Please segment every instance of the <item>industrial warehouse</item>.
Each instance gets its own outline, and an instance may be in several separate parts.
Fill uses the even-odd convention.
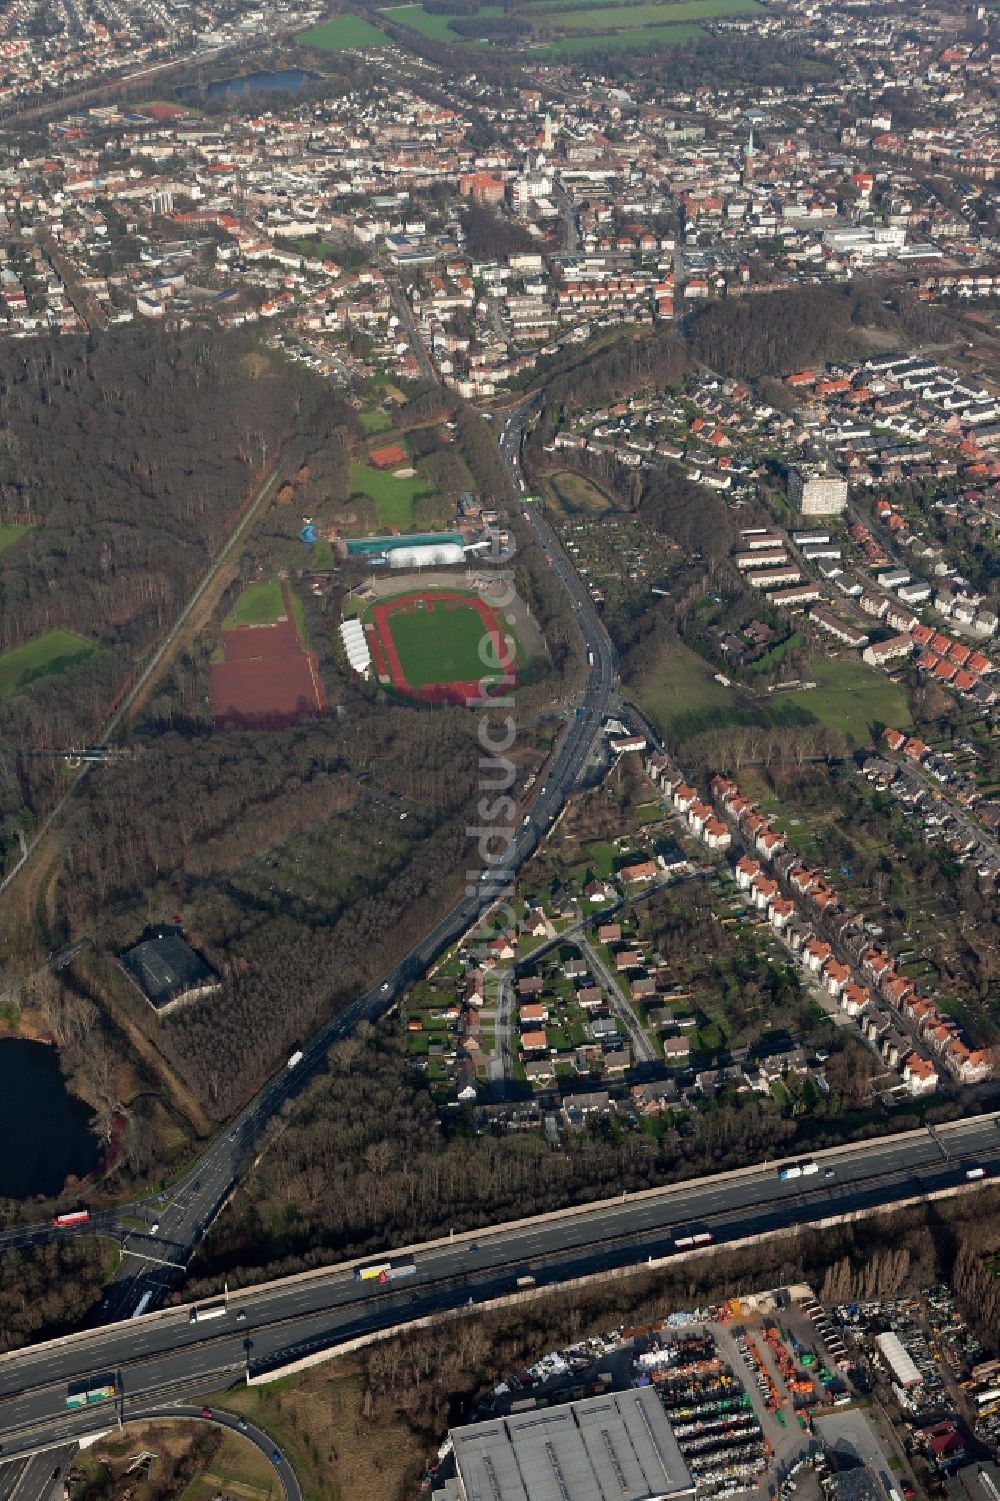
[[[504,1419],[475,1424],[452,1431],[457,1473],[435,1494],[442,1501],[571,1501],[682,1501],[695,1495],[695,1485],[656,1393],[649,1387],[581,1400],[559,1408],[513,1414]]]

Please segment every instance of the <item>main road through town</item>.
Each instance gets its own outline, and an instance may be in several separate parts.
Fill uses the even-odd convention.
[[[230,1195],[246,1163],[253,1158],[268,1122],[323,1067],[330,1046],[351,1034],[362,1020],[374,1021],[391,1007],[402,990],[421,974],[491,906],[555,820],[587,762],[609,708],[614,702],[615,662],[611,642],[580,579],[538,509],[526,505],[522,508],[553,570],[568,591],[579,625],[588,662],[585,689],[555,748],[545,777],[522,821],[502,835],[499,848],[489,850],[489,863],[471,872],[463,897],[386,975],[303,1044],[299,1061],[271,1079],[165,1195],[95,1216],[89,1226],[117,1236],[123,1243],[122,1268],[108,1290],[102,1316],[109,1322],[155,1306],[183,1270],[195,1246]],[[501,450],[516,493],[524,494],[524,483],[520,471],[520,446],[531,403],[527,403],[510,417],[500,437]],[[0,1248],[33,1244],[52,1236],[49,1225],[17,1228],[0,1235]],[[485,711],[495,715],[494,740],[498,744],[503,710]],[[148,1230],[135,1229],[136,1219],[146,1222]]]
[[[168,1309],[0,1357],[0,1428],[6,1458],[67,1440],[168,1403],[204,1395],[371,1332],[517,1293],[683,1254],[677,1243],[697,1234],[719,1245],[756,1236],[771,1237],[773,1274],[779,1279],[782,1253],[779,1232],[883,1208],[932,1193],[973,1192],[1000,1173],[1000,1133],[993,1115],[902,1136],[840,1147],[814,1155],[809,1173],[783,1182],[774,1163],[453,1237],[368,1258],[364,1267],[412,1262],[413,1272],[386,1284],[356,1276],[361,1266],[329,1267],[237,1293],[214,1304],[214,1317],[193,1320],[187,1308]],[[99,1378],[117,1388],[116,1398],[75,1413],[66,1408],[68,1383],[100,1384]]]

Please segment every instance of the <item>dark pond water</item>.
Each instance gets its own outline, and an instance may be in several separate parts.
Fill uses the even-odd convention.
[[[316,75],[301,69],[257,72],[241,77],[233,77],[213,81],[207,85],[206,94],[209,99],[236,98],[277,91],[297,93]]]
[[[102,1144],[89,1131],[90,1108],[67,1092],[53,1046],[16,1039],[0,1039],[0,1197],[25,1198],[38,1194],[56,1195],[71,1172],[81,1178],[96,1168]]]

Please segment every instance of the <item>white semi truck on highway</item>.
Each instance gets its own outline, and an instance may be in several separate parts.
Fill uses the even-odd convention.
[[[791,1181],[799,1178],[819,1174],[819,1165],[813,1160],[807,1160],[802,1162],[789,1165],[778,1169],[778,1177],[781,1182]]]
[[[228,1306],[225,1300],[192,1308],[189,1315],[189,1323],[198,1323],[225,1317],[228,1312]]]

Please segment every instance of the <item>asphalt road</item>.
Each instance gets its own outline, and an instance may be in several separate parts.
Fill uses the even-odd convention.
[[[541,1218],[415,1248],[415,1273],[391,1285],[355,1278],[351,1268],[334,1269],[231,1295],[224,1315],[192,1324],[185,1309],[137,1319],[0,1358],[0,1432],[6,1457],[69,1439],[109,1422],[110,1402],[75,1414],[65,1411],[67,1382],[114,1374],[126,1419],[167,1402],[226,1387],[258,1373],[364,1333],[513,1292],[518,1277],[531,1276],[540,1286],[676,1254],[675,1239],[702,1231],[723,1243],[860,1211],[872,1212],[917,1194],[969,1188],[969,1167],[984,1167],[988,1179],[1000,1177],[1000,1133],[993,1117],[984,1117],[904,1138],[890,1138],[816,1155],[818,1173],[781,1184],[774,1166],[700,1180],[681,1188],[597,1204],[568,1217]]]
[[[62,1497],[62,1476],[76,1451],[76,1442],[69,1442],[34,1453],[23,1460],[11,1462],[0,1470],[0,1501],[49,1501],[57,1496]]]
[[[169,1419],[186,1418],[209,1423],[228,1431],[239,1433],[262,1452],[274,1469],[281,1484],[286,1501],[301,1501],[301,1491],[297,1479],[286,1458],[276,1447],[266,1432],[245,1420],[242,1426],[237,1418],[225,1412],[209,1409],[211,1415],[206,1417],[203,1407],[177,1404],[167,1408],[150,1411],[141,1415],[147,1420],[160,1418]]]
[[[78,1446],[75,1439],[0,1464],[0,1501],[53,1501],[63,1495],[63,1478],[73,1462]],[[301,1490],[296,1476],[288,1461],[266,1432],[246,1420],[220,1410],[206,1409],[200,1404],[193,1406],[176,1403],[171,1406],[130,1413],[129,1422],[186,1419],[211,1425],[241,1435],[261,1452],[275,1471],[286,1501],[301,1501]],[[107,1408],[101,1411],[101,1426],[114,1427],[118,1417],[113,1409]]]

